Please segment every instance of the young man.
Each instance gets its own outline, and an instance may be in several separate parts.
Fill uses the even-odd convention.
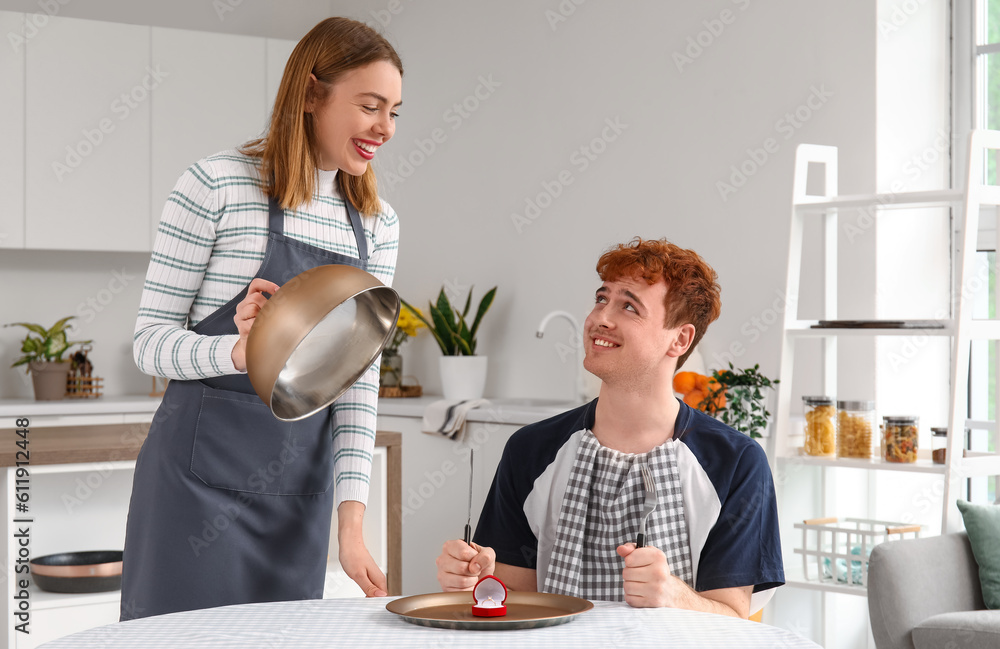
[[[513,590],[552,592],[600,600],[623,600],[635,607],[667,606],[745,617],[758,610],[784,580],[772,477],[764,452],[755,441],[673,397],[672,377],[721,311],[717,275],[697,254],[664,241],[635,240],[605,252],[596,266],[602,282],[584,328],[585,368],[603,380],[598,400],[520,430],[508,441],[480,518],[472,546],[456,540],[446,542],[437,562],[439,582],[445,591],[469,589],[484,575],[494,574]],[[644,548],[635,546],[645,495],[641,474],[643,463],[653,472],[659,504],[646,523]]]

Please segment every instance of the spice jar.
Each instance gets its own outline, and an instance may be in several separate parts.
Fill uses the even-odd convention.
[[[837,422],[837,458],[871,458],[873,437],[872,432],[875,426],[875,405],[873,401],[842,400],[837,402],[838,411]]]
[[[832,456],[835,452],[835,414],[834,401],[831,397],[819,396],[803,396],[803,403],[805,419],[805,440],[803,451],[806,455],[815,456]]]
[[[905,463],[911,463],[916,461],[918,442],[918,417],[888,416],[883,418],[884,422],[885,455],[884,459],[888,462]]]
[[[932,438],[932,459],[934,464],[946,464],[946,459],[948,428],[944,427],[936,427],[931,428]]]

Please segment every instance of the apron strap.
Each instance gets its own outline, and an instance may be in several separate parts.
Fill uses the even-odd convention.
[[[284,212],[277,200],[274,196],[268,196],[269,212],[269,231],[274,234],[283,235]]]
[[[366,236],[360,216],[357,210],[349,200],[345,200],[345,204],[349,215],[356,239],[360,259],[367,267],[368,256]]]

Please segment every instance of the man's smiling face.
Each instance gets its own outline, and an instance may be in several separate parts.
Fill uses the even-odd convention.
[[[605,281],[595,294],[595,306],[585,321],[584,332],[585,368],[609,385],[626,387],[645,384],[654,378],[670,360],[667,352],[677,337],[678,329],[665,328],[667,284],[661,280],[649,285],[644,279],[623,277],[613,281]]]

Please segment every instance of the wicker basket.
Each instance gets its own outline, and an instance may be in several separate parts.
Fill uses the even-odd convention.
[[[412,386],[384,387],[380,387],[379,392],[379,397],[390,398],[397,398],[418,397],[422,396],[422,386],[418,385],[414,385]]]
[[[69,375],[67,378],[67,386],[65,398],[76,398],[80,399],[91,398],[97,398],[102,395],[103,381],[103,377],[85,376],[77,376]]]
[[[386,398],[403,398],[418,397],[422,396],[422,387],[414,376],[404,376],[401,381],[405,382],[409,378],[415,383],[411,385],[387,386],[380,386],[379,393],[379,397]]]
[[[918,537],[923,526],[870,519],[846,518],[841,521],[836,517],[807,520],[794,524],[794,528],[802,530],[801,548],[795,548],[795,553],[802,555],[804,576],[807,581],[816,581],[863,589],[867,588],[868,559],[873,547],[884,541]]]

